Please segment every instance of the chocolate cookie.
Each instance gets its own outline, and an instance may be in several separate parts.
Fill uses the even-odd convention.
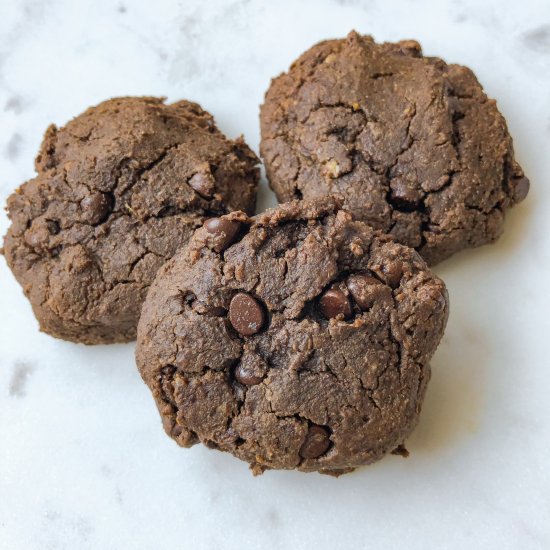
[[[212,116],[193,103],[184,100],[167,106],[159,98],[117,98],[89,109],[62,128],[49,127],[36,160],[37,177],[25,183],[8,198],[7,209],[12,222],[4,241],[5,256],[9,265],[30,301],[43,331],[60,338],[90,344],[128,341],[135,338],[137,321],[146,292],[157,270],[207,218],[238,209],[253,213],[258,179],[257,158],[241,138],[231,142],[216,128]]]
[[[433,264],[464,248],[479,246],[496,240],[501,233],[506,210],[526,197],[530,184],[514,158],[512,140],[494,100],[488,99],[472,71],[460,65],[448,65],[439,58],[423,57],[419,43],[412,40],[393,43],[376,44],[371,37],[352,32],[346,39],[321,42],[302,55],[286,73],[273,80],[261,109],[262,153],[271,186],[281,201],[315,197],[338,191],[346,197],[346,205],[356,217],[390,234],[400,242],[417,249],[428,263]]]
[[[315,201],[293,201],[250,219],[242,213],[233,213],[205,224],[176,256],[160,269],[145,301],[138,329],[137,364],[158,405],[166,432],[185,448],[201,441],[207,446],[229,452],[250,463],[254,474],[273,468],[340,474],[373,462],[400,445],[416,425],[430,372],[428,363],[442,336],[448,313],[446,288],[414,250],[399,244],[341,210],[333,197]]]

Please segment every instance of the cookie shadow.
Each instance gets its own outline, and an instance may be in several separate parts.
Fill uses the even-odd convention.
[[[418,426],[406,443],[409,451],[431,453],[456,447],[465,437],[475,437],[479,431],[488,405],[487,394],[494,382],[491,378],[495,372],[489,365],[496,353],[493,348],[495,341],[490,332],[492,328],[484,322],[481,312],[493,306],[488,298],[484,298],[480,277],[487,278],[482,283],[487,284],[493,272],[506,268],[506,264],[512,258],[519,255],[527,240],[532,238],[529,228],[533,223],[535,204],[534,196],[508,213],[504,234],[495,244],[463,252],[433,269],[448,285],[450,296],[450,317],[444,337],[431,363],[432,373]]]
[[[432,364],[432,377],[422,409],[419,425],[405,444],[411,453],[434,453],[439,450],[447,450],[459,444],[462,439],[469,436],[474,436],[479,429],[485,403],[484,395],[487,384],[483,374],[483,365],[484,359],[479,353],[478,336],[472,332],[466,331],[459,335],[446,336]]]

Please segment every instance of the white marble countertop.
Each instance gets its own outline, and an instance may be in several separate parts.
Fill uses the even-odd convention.
[[[147,94],[197,100],[215,115],[222,129],[232,137],[242,133],[256,151],[259,142],[258,107],[271,77],[284,70],[299,53],[322,38],[343,36],[353,28],[382,40],[417,38],[426,52],[471,66],[508,119],[518,157],[533,184],[528,200],[509,214],[505,234],[496,245],[460,254],[436,269],[449,286],[452,310],[446,336],[432,363],[433,376],[419,427],[407,443],[412,455],[406,460],[392,455],[375,465],[337,479],[310,473],[270,472],[253,479],[243,462],[200,446],[184,451],[164,435],[152,398],[137,373],[133,359],[134,345],[87,347],[59,341],[39,333],[31,309],[4,262],[0,258],[0,549],[63,549],[351,549],[550,549],[550,197],[550,5],[547,0],[442,1],[438,0],[193,1],[149,0],[0,0],[0,203],[20,183],[33,175],[33,162],[44,128],[51,122],[61,124],[90,105],[114,95]],[[264,183],[259,207],[275,202]],[[4,213],[0,215],[0,233],[4,233],[8,223]]]

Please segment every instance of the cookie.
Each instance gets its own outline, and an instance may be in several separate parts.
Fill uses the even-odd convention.
[[[135,338],[137,321],[146,292],[157,271],[206,219],[239,209],[253,214],[258,178],[257,158],[241,138],[231,142],[216,128],[212,116],[196,104],[184,100],[167,106],[162,98],[113,98],[89,109],[62,128],[49,127],[36,160],[37,176],[20,187],[8,198],[7,209],[12,222],[4,241],[4,251],[7,262],[31,303],[42,331],[63,339],[89,344],[131,341]]]
[[[512,141],[495,101],[487,97],[472,71],[465,67],[446,63],[439,58],[423,56],[420,45],[414,40],[376,44],[371,37],[352,32],[346,39],[321,42],[302,55],[287,72],[272,81],[261,110],[261,152],[271,186],[281,201],[316,197],[334,192],[345,195],[346,206],[359,219],[391,235],[400,242],[418,250],[429,264],[434,264],[465,248],[474,247],[495,241],[502,232],[505,212],[528,195],[529,182],[514,157]]]
[[[448,302],[446,288],[414,250],[399,244],[343,211],[335,198],[312,201],[293,201],[249,219],[244,213],[232,213],[197,230],[187,246],[161,268],[145,302],[138,328],[137,364],[156,401],[166,432],[185,448],[201,442],[209,447],[226,451],[249,463],[255,474],[267,469],[295,469],[337,475],[377,460],[390,451],[406,452],[400,446],[416,425],[431,370],[428,363],[441,338],[447,320]]]

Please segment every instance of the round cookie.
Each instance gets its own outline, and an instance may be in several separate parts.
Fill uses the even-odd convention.
[[[113,98],[89,109],[62,128],[49,127],[36,160],[37,176],[20,187],[8,198],[7,209],[12,222],[4,241],[4,251],[7,262],[31,303],[42,330],[56,337],[88,344],[122,342],[134,339],[142,302],[156,272],[207,218],[239,209],[253,214],[258,178],[257,158],[241,138],[231,142],[216,128],[212,116],[193,103],[184,100],[167,106],[162,98]]]
[[[423,57],[419,43],[411,40],[394,43],[376,44],[371,37],[351,32],[346,39],[321,42],[302,55],[287,72],[272,81],[261,110],[261,152],[271,186],[281,201],[339,193],[346,197],[345,205],[358,218],[391,235],[400,242],[417,249],[429,264],[434,264],[462,249],[492,242],[501,234],[506,210],[527,196],[529,182],[514,158],[511,136],[494,100],[488,99],[472,71],[460,65],[448,65],[439,58]]]
[[[236,211],[197,230],[187,246],[160,269],[145,302],[138,328],[137,364],[156,401],[166,432],[185,448],[199,442],[230,453],[249,463],[255,474],[267,469],[296,469],[337,475],[377,460],[390,451],[406,452],[401,446],[416,424],[431,371],[428,363],[441,338],[449,312],[446,288],[414,250],[399,244],[340,209],[336,198],[290,202],[252,218]]]

